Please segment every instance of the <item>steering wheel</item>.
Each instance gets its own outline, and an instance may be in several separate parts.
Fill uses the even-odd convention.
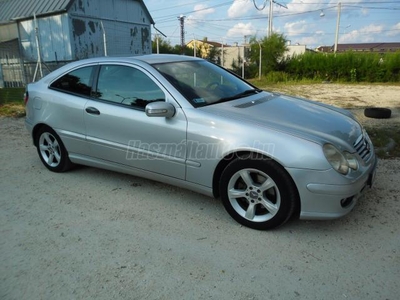
[[[214,90],[220,86],[220,83],[219,83],[215,81],[216,82],[212,82],[210,83],[205,87],[208,89]]]

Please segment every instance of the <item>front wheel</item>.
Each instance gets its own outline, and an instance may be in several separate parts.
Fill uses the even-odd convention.
[[[72,164],[69,159],[68,154],[61,140],[54,130],[48,127],[44,127],[39,130],[36,136],[36,140],[37,150],[40,158],[42,162],[50,171],[57,172],[62,172],[66,171],[70,168]]]
[[[282,166],[270,159],[257,157],[250,157],[246,158],[240,157],[230,163],[225,169],[222,174],[220,182],[220,193],[224,207],[227,211],[236,221],[245,226],[255,229],[262,230],[271,229],[285,223],[292,215],[299,198],[296,188],[291,178]]]

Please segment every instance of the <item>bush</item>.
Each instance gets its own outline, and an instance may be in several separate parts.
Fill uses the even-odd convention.
[[[400,78],[400,52],[379,54],[381,53],[367,53],[348,52],[344,53],[337,53],[336,55],[332,53],[308,53],[290,58],[286,61],[285,72],[290,79],[297,80],[305,79],[314,80],[323,80],[346,82],[398,82]]]
[[[1,104],[12,103],[23,103],[24,94],[25,90],[24,88],[0,88],[0,106]]]

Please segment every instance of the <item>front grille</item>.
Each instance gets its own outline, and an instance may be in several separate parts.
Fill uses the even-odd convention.
[[[366,133],[363,133],[356,141],[353,146],[361,158],[366,162],[368,161],[371,156],[371,151],[372,145],[369,139],[366,135]]]

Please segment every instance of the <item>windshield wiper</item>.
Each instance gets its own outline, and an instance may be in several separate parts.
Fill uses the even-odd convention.
[[[221,99],[216,102],[216,103],[220,103],[228,101],[237,99],[242,98],[246,96],[254,94],[257,94],[263,91],[260,89],[249,89],[235,95],[228,97],[221,98]]]

